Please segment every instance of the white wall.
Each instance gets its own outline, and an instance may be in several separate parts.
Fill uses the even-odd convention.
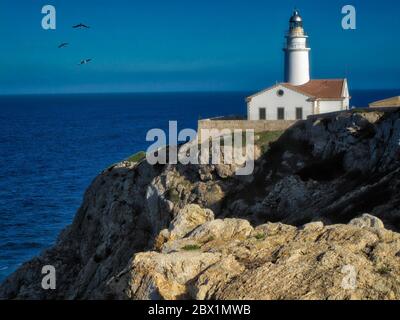
[[[345,98],[343,104],[343,109],[345,110],[349,110],[350,108],[350,100],[349,98]]]
[[[306,83],[310,81],[309,60],[309,50],[293,50],[287,49],[285,52],[285,81],[294,85],[301,85]]]
[[[319,113],[326,113],[340,111],[345,109],[342,106],[342,100],[338,100],[332,101],[334,100],[325,101],[321,100],[317,103],[319,103]]]
[[[345,98],[343,102],[343,109],[345,110],[349,110],[350,106],[350,97],[348,85],[347,79],[345,79],[344,84],[342,95]]]
[[[266,108],[266,120],[277,120],[277,107],[285,107],[285,120],[296,120],[296,107],[303,107],[303,120],[308,116],[313,114],[313,102],[307,101],[308,97],[307,96],[287,88],[281,85],[278,86],[252,97],[248,104],[248,120],[259,120],[259,108]],[[284,90],[284,94],[281,98],[276,94],[280,90]]]
[[[294,85],[301,85],[306,83],[310,80],[309,61],[309,53],[310,49],[307,46],[307,36],[295,36],[291,35],[287,37],[287,41],[285,49],[284,47],[285,55],[285,81]]]

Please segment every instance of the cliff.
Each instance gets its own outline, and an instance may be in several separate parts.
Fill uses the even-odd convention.
[[[145,161],[134,163],[126,161],[104,170],[86,191],[83,202],[72,224],[61,233],[55,246],[23,265],[0,286],[0,297],[22,299],[240,299],[345,299],[352,298],[375,299],[400,299],[400,214],[399,210],[400,196],[400,111],[394,110],[389,112],[356,111],[301,121],[283,133],[277,141],[260,149],[264,151],[256,162],[254,175],[247,177],[234,176],[234,167],[227,165],[150,165]],[[43,265],[54,265],[57,271],[57,289],[45,291],[41,287]]]

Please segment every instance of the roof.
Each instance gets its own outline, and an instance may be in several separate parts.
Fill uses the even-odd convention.
[[[378,101],[374,102],[369,104],[370,107],[400,107],[400,96],[395,96],[397,97],[394,97]]]
[[[295,86],[288,83],[284,83],[285,86],[309,95],[310,96],[317,99],[341,99],[343,96],[343,88],[345,79],[323,79],[321,80],[312,80],[305,84],[299,86]]]
[[[305,84],[298,86],[293,85],[289,83],[281,83],[274,86],[261,91],[247,98],[250,99],[266,91],[268,91],[280,85],[305,95],[312,99],[327,100],[336,100],[343,99],[343,88],[346,82],[346,79],[322,79],[318,80],[311,80]]]
[[[302,19],[298,10],[294,10],[293,14],[290,19],[290,22],[301,22],[302,20]]]

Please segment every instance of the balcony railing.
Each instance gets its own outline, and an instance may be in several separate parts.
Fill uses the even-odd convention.
[[[289,47],[288,44],[286,41],[283,43],[283,49],[299,49],[304,48],[305,45],[305,48],[310,48],[310,44],[308,39],[306,39],[305,44],[291,44]]]

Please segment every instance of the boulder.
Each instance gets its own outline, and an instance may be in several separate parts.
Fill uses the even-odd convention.
[[[226,219],[207,222],[182,239],[170,242],[175,244],[174,250],[166,250],[160,253],[149,252],[137,254],[127,269],[110,281],[111,296],[127,299],[254,299],[259,300],[284,299],[400,299],[399,268],[400,235],[381,228],[379,235],[372,228],[365,228],[355,225],[340,225],[324,226],[320,223],[314,223],[298,228],[281,224],[267,224],[252,230],[244,220],[236,219]],[[210,236],[206,242],[200,242]],[[261,231],[266,233],[260,237]]]
[[[380,229],[384,229],[384,225],[382,221],[378,218],[369,214],[364,214],[361,216],[351,220],[349,223],[351,225],[357,226],[361,228],[369,228]]]
[[[193,230],[197,227],[205,223],[214,219],[214,213],[209,209],[204,209],[195,204],[191,204],[186,206],[178,212],[177,216],[173,219],[170,225],[169,230],[169,240],[173,240],[178,239],[183,237]]]

